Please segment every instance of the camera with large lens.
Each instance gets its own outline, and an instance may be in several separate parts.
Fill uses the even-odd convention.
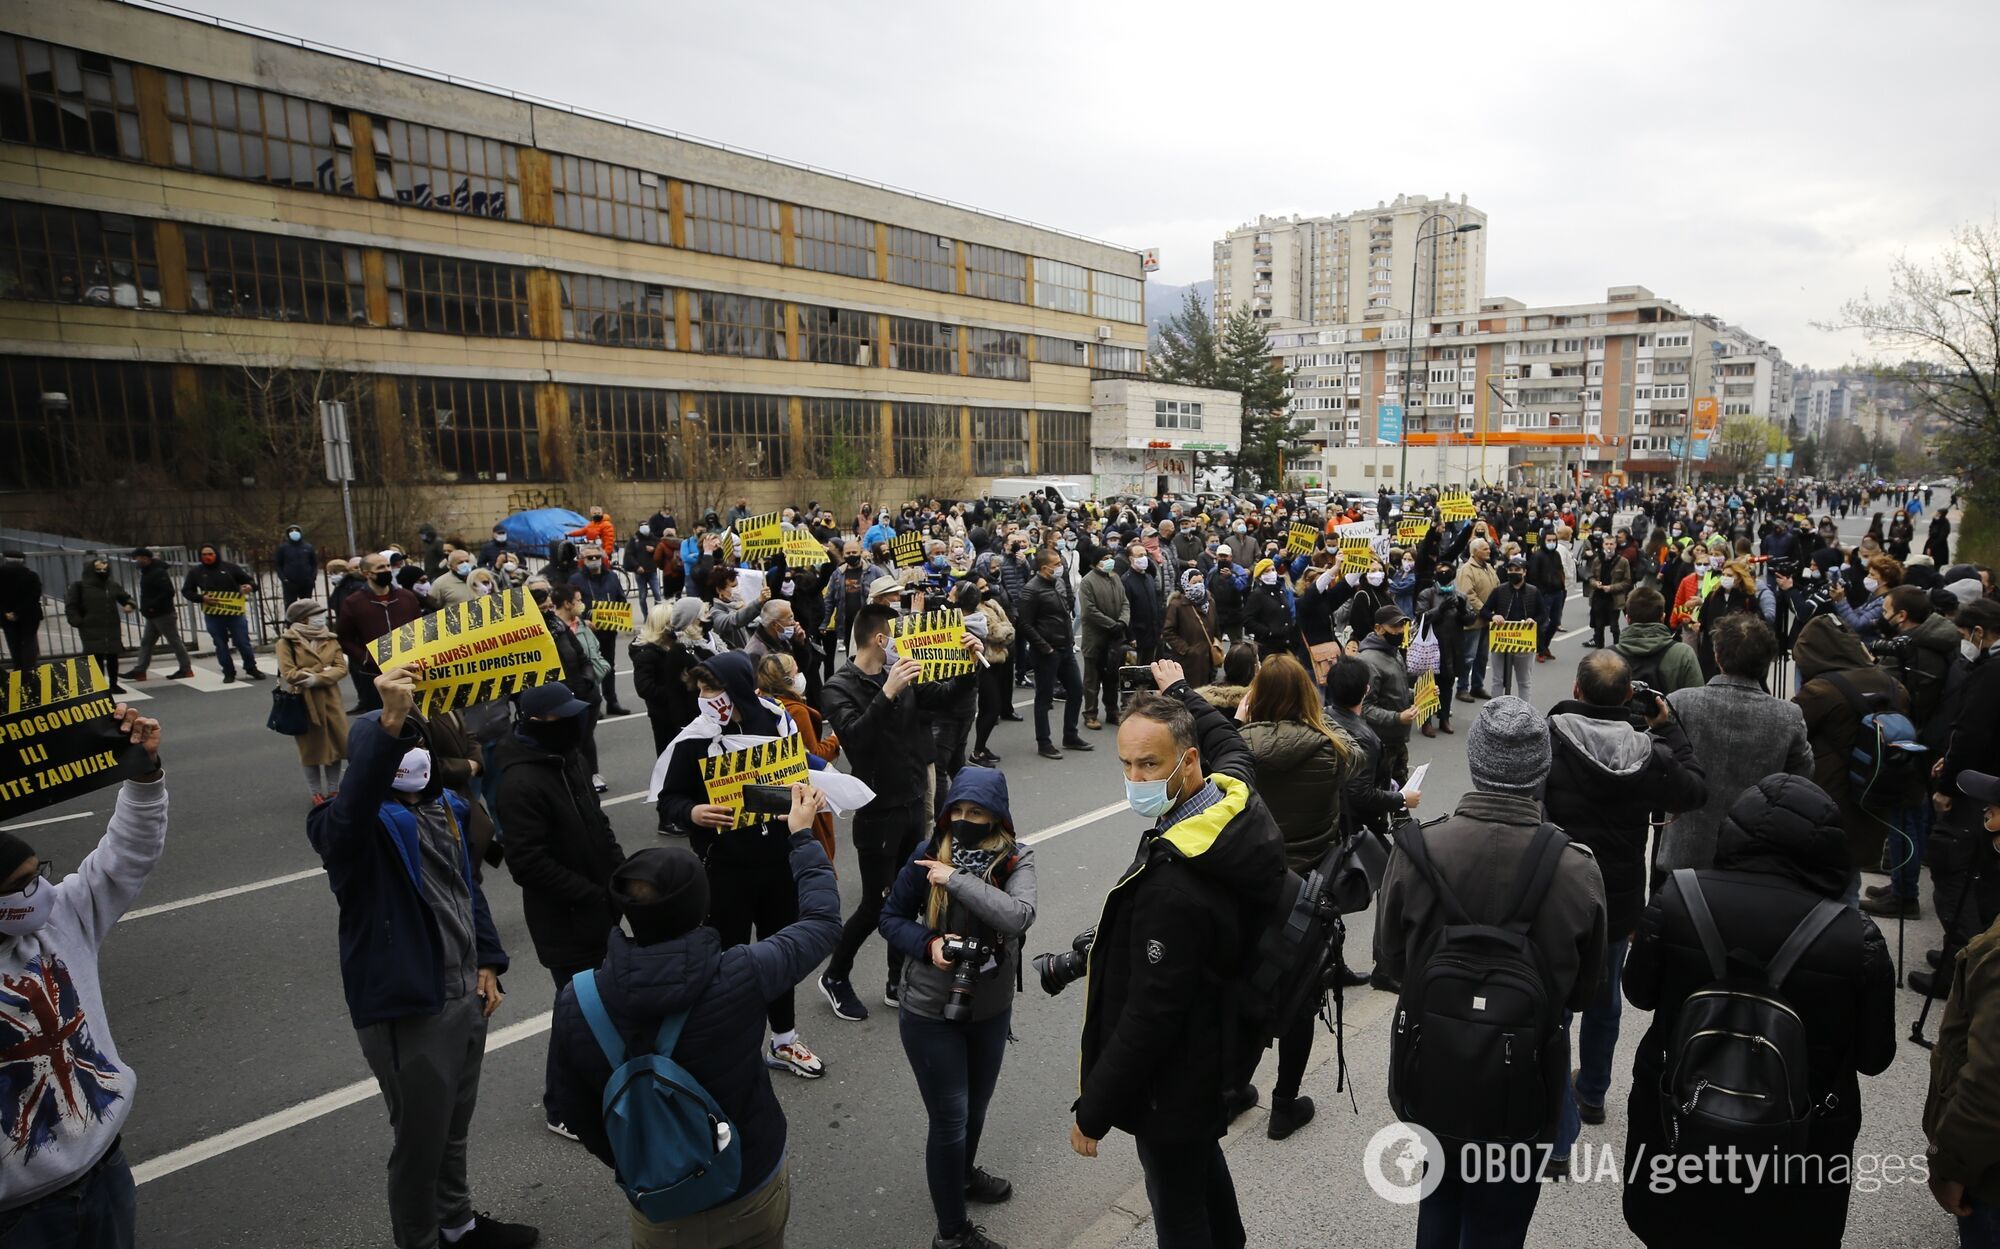
[[[1662,704],[1663,695],[1644,681],[1634,680],[1630,682],[1631,693],[1627,704],[1628,708],[1643,719],[1649,721],[1659,714]]]
[[[1070,984],[1083,976],[1087,967],[1089,953],[1095,938],[1094,927],[1078,934],[1073,940],[1071,949],[1065,952],[1040,954],[1034,958],[1033,965],[1038,974],[1043,991],[1050,996],[1057,995]]]
[[[941,1017],[948,1022],[964,1022],[971,1019],[976,978],[982,966],[997,954],[996,946],[974,937],[947,935],[940,938],[940,955],[952,964],[951,979]]]
[[[1914,637],[1910,634],[1898,634],[1876,639],[1866,644],[1870,653],[1879,659],[1886,658],[1894,658],[1907,663],[1907,653],[1914,647]]]

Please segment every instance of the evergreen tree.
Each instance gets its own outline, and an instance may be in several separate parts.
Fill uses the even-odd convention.
[[[1224,326],[1218,349],[1218,388],[1235,391],[1242,399],[1242,431],[1238,467],[1250,480],[1238,479],[1239,488],[1253,485],[1272,490],[1282,489],[1281,454],[1299,446],[1303,427],[1286,413],[1292,375],[1271,353],[1264,325],[1245,308],[1239,308]]]
[[[1161,326],[1151,351],[1151,374],[1155,380],[1193,386],[1214,387],[1218,385],[1219,369],[1216,332],[1207,307],[1191,287],[1185,292],[1182,307]]]

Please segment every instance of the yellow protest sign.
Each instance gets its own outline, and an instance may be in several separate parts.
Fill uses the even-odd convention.
[[[744,519],[736,524],[736,530],[742,545],[742,556],[745,562],[761,562],[777,555],[782,545],[782,535],[779,514],[775,511]]]
[[[1475,515],[1476,509],[1469,495],[1461,490],[1443,494],[1439,499],[1438,514],[1440,519],[1447,522],[1469,520]]]
[[[954,609],[914,613],[897,618],[892,625],[891,634],[898,657],[916,659],[922,663],[923,671],[917,680],[924,682],[953,678],[972,672],[976,662],[964,646],[965,626],[962,612]]]
[[[1440,698],[1434,674],[1426,673],[1419,677],[1413,691],[1413,705],[1416,709],[1416,722],[1420,723],[1436,714],[1440,706]]]
[[[743,810],[742,791],[747,784],[788,785],[807,780],[809,767],[801,734],[793,734],[740,749],[704,757],[700,762],[706,794],[710,804],[727,808],[735,813],[735,826],[741,828],[778,817]]]
[[[924,539],[922,534],[912,532],[898,535],[892,539],[891,548],[893,565],[898,568],[920,567],[924,560]]]
[[[1344,573],[1369,571],[1373,566],[1375,558],[1371,540],[1365,537],[1341,537],[1340,542],[1340,570]]]
[[[244,593],[226,592],[203,592],[201,599],[201,607],[204,615],[222,617],[240,617],[246,614],[247,601]]]
[[[630,632],[633,628],[633,606],[629,600],[620,602],[598,601],[589,606],[589,626],[594,630],[605,631]]]
[[[1395,533],[1398,546],[1409,547],[1421,543],[1430,531],[1431,523],[1428,519],[1406,519],[1399,521]]]
[[[1495,654],[1529,654],[1537,651],[1537,626],[1534,620],[1508,621],[1493,619],[1489,627],[1489,651]]]
[[[1315,526],[1296,522],[1291,522],[1289,529],[1287,544],[1287,555],[1310,555],[1319,541],[1319,531]]]
[[[525,688],[561,678],[563,669],[547,625],[525,590],[517,588],[451,605],[395,629],[368,645],[372,656],[382,672],[413,666],[417,673],[418,712],[427,716],[505,698]]]
[[[1536,545],[1539,541],[1539,533],[1533,530],[1529,530],[1524,537],[1525,544],[1531,546]]]
[[[828,562],[830,558],[824,545],[802,524],[786,532],[783,537],[782,552],[788,566],[797,569],[814,569]]]
[[[150,767],[144,748],[133,744],[128,733],[121,732],[113,713],[118,700],[110,694],[110,676],[88,657],[44,663],[30,670],[9,672],[0,685],[0,819],[9,819],[145,773]]]

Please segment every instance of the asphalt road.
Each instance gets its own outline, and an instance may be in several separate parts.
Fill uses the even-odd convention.
[[[303,832],[306,800],[290,743],[264,729],[266,686],[148,683],[146,710],[162,719],[173,816],[165,859],[102,953],[109,1024],[140,1083],[124,1143],[138,1175],[141,1243],[172,1248],[388,1245],[383,1188],[389,1129],[343,1005],[336,961],[334,905]],[[837,1022],[814,990],[800,991],[801,1034],[828,1065],[822,1081],[773,1075],[789,1123],[795,1247],[925,1245],[933,1227],[923,1177],[924,1116],[888,1009],[880,1005],[884,947],[871,940],[855,972],[873,1013],[866,1023]],[[1016,1184],[1011,1204],[975,1213],[1009,1246],[1151,1244],[1130,1141],[1115,1136],[1095,1162],[1075,1158],[1067,1144],[1081,994],[1046,998],[1031,984],[1015,1007],[1015,1036],[989,1117],[980,1162]],[[625,1207],[606,1170],[578,1146],[545,1131],[539,1105],[551,994],[523,927],[520,893],[503,871],[488,874],[487,897],[514,962],[489,1048],[471,1147],[475,1206],[540,1226],[551,1247],[625,1244]],[[1387,997],[1364,990],[1350,1000],[1349,1049],[1358,1084],[1359,1117],[1334,1092],[1330,1063],[1309,1076],[1322,1118],[1283,1145],[1263,1140],[1261,1110],[1243,1119],[1229,1145],[1256,1244],[1315,1245],[1345,1240],[1408,1241],[1415,1214],[1373,1198],[1361,1180],[1361,1146],[1388,1118],[1383,1096]],[[1128,860],[1141,823],[1125,811],[1111,734],[1088,734],[1100,749],[1054,762],[1035,759],[1029,725],[1004,723],[993,739],[1009,778],[1017,827],[1037,841],[1042,903],[1030,950],[1058,949],[1096,919],[1102,894]],[[655,842],[652,811],[637,798],[652,760],[642,716],[607,722],[599,732],[613,821],[627,851]],[[1888,1076],[1869,1083],[1863,1145],[1919,1154],[1924,1053],[1907,1046]],[[1921,1186],[1856,1197],[1850,1244],[1948,1244],[1952,1233]],[[1576,1184],[1545,1199],[1537,1243],[1628,1244],[1613,1195]],[[102,832],[110,791],[35,814],[31,841],[61,869],[71,869]],[[1413,762],[1431,761],[1424,812],[1444,811],[1467,786],[1460,736],[1414,741]],[[1584,605],[1571,601],[1555,663],[1535,666],[1534,702],[1545,707],[1569,693]],[[1626,1074],[1614,1085],[1612,1123],[1585,1140],[1620,1140]],[[859,873],[844,841],[839,858],[845,905],[854,905]],[[1644,1024],[1628,1008],[1621,1071]],[[1910,926],[1912,958],[1936,937],[1933,924]],[[1365,952],[1369,917],[1355,918],[1352,945]]]

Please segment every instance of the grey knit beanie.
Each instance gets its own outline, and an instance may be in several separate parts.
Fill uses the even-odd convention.
[[[1550,728],[1546,716],[1522,698],[1504,695],[1488,701],[1472,724],[1467,741],[1467,756],[1472,782],[1478,791],[1531,796],[1540,793],[1551,766]]]

